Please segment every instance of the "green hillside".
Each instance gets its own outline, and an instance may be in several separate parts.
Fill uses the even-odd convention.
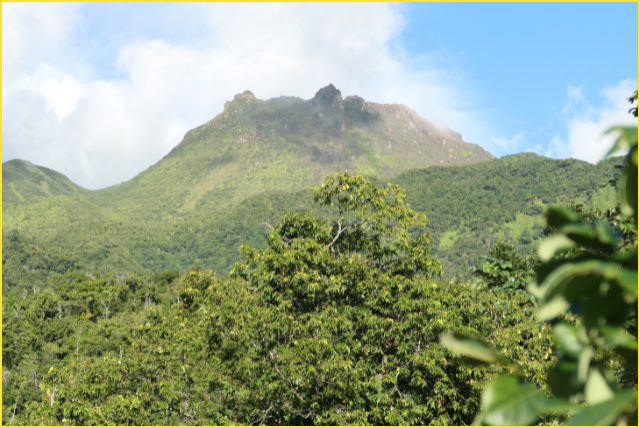
[[[53,196],[60,195],[79,195],[86,194],[88,191],[75,184],[65,176],[53,170],[40,166],[36,166],[25,160],[15,159],[2,164],[2,169],[3,189],[2,196],[3,206],[14,206],[19,204],[30,203]]]
[[[435,165],[456,165],[478,163],[495,157],[477,145],[464,142],[460,134],[447,129],[439,129],[404,105],[371,103],[357,96],[343,98],[339,90],[330,85],[318,91],[312,100],[289,97],[261,100],[248,91],[235,96],[214,119],[188,132],[181,143],[160,161],[128,182],[90,193],[87,197],[94,203],[135,219],[144,218],[161,219],[198,210],[211,211],[230,207],[252,195],[273,191],[294,191],[318,185],[329,174],[339,170],[348,170],[361,174],[389,178],[407,170]]]
[[[405,225],[424,225],[426,218],[401,202],[404,191],[342,172],[312,193],[321,200],[339,206],[339,221],[335,209],[311,205],[309,191],[256,195],[224,214],[196,212],[166,221],[81,221],[61,229],[35,220],[38,226],[3,233],[4,310],[3,347],[3,425],[319,425],[470,425],[494,383],[509,377],[521,385],[511,389],[518,398],[538,384],[541,399],[555,390],[543,388],[553,379],[566,354],[556,332],[564,327],[576,334],[576,314],[563,314],[554,327],[538,320],[537,303],[525,292],[467,282],[438,280],[441,265],[424,236],[407,235]],[[493,232],[487,216],[516,238],[519,222],[523,229],[544,203],[575,197],[591,204],[606,201],[609,195],[598,183],[618,170],[619,158],[595,166],[576,161],[557,161],[524,154],[461,168],[432,167],[400,175],[397,180],[413,186],[412,202],[431,214],[431,229],[459,232],[452,249],[465,239],[473,243],[476,231]],[[262,249],[243,245],[243,260],[235,265],[233,275],[221,278],[200,268],[133,275],[132,270],[198,262],[219,262],[230,247],[259,240]],[[610,371],[611,390],[617,383],[633,390],[638,380],[632,367],[638,352],[622,353],[622,358],[606,348],[590,354],[591,362]],[[635,317],[636,299],[601,297],[622,276],[633,289],[634,271],[616,277],[619,267],[608,270],[614,279],[591,292],[601,314],[614,312],[619,323]],[[565,415],[553,412],[535,415],[539,425],[565,425]],[[485,359],[479,370],[460,362],[459,349]],[[464,347],[471,336],[484,337],[488,350],[481,344]],[[509,365],[485,362],[496,354],[504,355]],[[624,323],[623,334],[637,334],[636,322]],[[575,223],[586,227],[595,242],[597,225]],[[314,213],[277,215],[283,208]],[[581,258],[600,253],[581,248]],[[464,264],[459,251],[450,265]],[[575,261],[561,254],[564,265]],[[266,245],[264,231],[273,228]],[[29,230],[52,240],[25,234]],[[450,219],[463,218],[458,228]],[[503,375],[516,372],[521,379]],[[617,256],[637,257],[637,252]]]
[[[526,152],[497,159],[450,130],[439,130],[404,106],[371,104],[358,97],[345,98],[330,84],[309,101],[292,98],[259,101],[249,91],[237,96],[216,119],[194,130],[165,158],[129,182],[98,191],[85,190],[57,172],[18,159],[3,164],[2,276],[3,280],[2,425],[637,425],[637,127],[621,128],[613,151],[630,149],[625,158],[610,158],[595,165],[574,159],[556,160]]]
[[[594,165],[574,159],[554,160],[531,153],[523,153],[467,167],[436,167],[410,171],[398,177],[394,182],[407,190],[407,200],[414,209],[425,212],[431,223],[431,229],[435,238],[434,253],[442,258],[445,272],[466,278],[470,274],[469,269],[476,261],[479,254],[487,253],[497,240],[511,240],[520,251],[529,251],[537,240],[541,238],[544,224],[542,216],[545,206],[576,201],[604,209],[616,206],[616,191],[610,186],[602,187],[606,182],[619,174],[615,166],[621,164],[621,159],[610,159]]]
[[[24,206],[3,206],[3,272],[6,286],[14,286],[25,280],[44,284],[49,272],[69,269],[89,272],[134,273],[146,271],[177,270],[184,271],[196,265],[214,269],[224,276],[239,257],[239,245],[245,243],[264,248],[270,225],[281,218],[283,211],[328,213],[328,209],[314,205],[309,190],[292,192],[271,192],[250,197],[230,209],[217,211],[203,207],[181,215],[169,215],[163,220],[142,219],[133,220],[91,203],[79,196],[63,195],[52,197]],[[620,161],[613,158],[595,165],[575,160],[553,160],[533,154],[519,154],[473,165],[453,167],[433,167],[409,171],[391,180],[407,190],[407,202],[415,209],[426,213],[434,239],[432,246],[434,254],[443,259],[444,277],[469,277],[469,267],[499,239],[512,240],[521,251],[527,251],[542,234],[542,213],[545,205],[576,200],[604,208],[614,206],[615,194],[611,187],[600,187],[619,172],[615,167]],[[373,179],[381,184],[385,180]]]
[[[529,250],[542,233],[541,214],[545,205],[579,199],[595,206],[610,207],[615,199],[612,189],[600,187],[617,173],[614,159],[594,165],[574,160],[552,160],[532,154],[521,154],[498,159],[480,147],[463,141],[461,135],[447,129],[439,129],[403,105],[370,103],[357,96],[342,97],[340,91],[330,84],[309,100],[290,97],[260,100],[248,91],[235,96],[214,119],[187,133],[182,142],[160,161],[128,182],[97,191],[84,190],[60,173],[18,159],[3,163],[3,286],[14,287],[22,283],[45,284],[50,272],[79,271],[123,274],[172,269],[184,271],[197,264],[225,275],[239,258],[238,246],[243,243],[264,247],[269,228],[286,211],[318,211],[318,205],[313,205],[309,191],[338,169],[363,174],[382,184],[391,181],[406,189],[409,204],[428,215],[435,254],[442,258],[446,277],[468,277],[478,255],[486,252],[498,240],[512,240],[521,251]]]

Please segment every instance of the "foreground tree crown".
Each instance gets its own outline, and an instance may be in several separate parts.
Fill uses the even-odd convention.
[[[490,425],[523,425],[536,422],[541,415],[550,411],[568,416],[570,425],[637,425],[637,366],[638,356],[637,333],[638,263],[637,234],[638,208],[638,127],[617,127],[609,130],[620,135],[607,156],[622,150],[627,151],[625,168],[618,182],[619,214],[614,219],[616,227],[600,219],[588,221],[573,210],[558,206],[549,208],[546,213],[548,228],[557,231],[541,243],[537,253],[542,264],[537,268],[535,277],[527,288],[538,301],[538,320],[554,322],[553,335],[558,347],[558,363],[549,371],[546,383],[554,399],[548,401],[542,391],[513,376],[501,375],[488,385],[482,396],[482,407],[474,423]],[[441,340],[446,347],[464,354],[469,358],[492,362],[505,362],[495,352],[482,343],[462,334],[444,334]],[[633,228],[634,233],[623,233],[625,242],[614,232],[615,227],[622,230]],[[571,322],[562,321],[568,311],[574,314]],[[629,245],[629,234],[635,235],[635,244]],[[637,90],[628,101],[637,103]],[[629,111],[637,117],[637,106]]]

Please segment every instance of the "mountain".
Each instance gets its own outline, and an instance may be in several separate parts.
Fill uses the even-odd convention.
[[[379,184],[396,183],[407,190],[407,200],[414,209],[427,213],[433,238],[433,253],[442,258],[446,277],[465,277],[481,252],[485,254],[497,239],[513,240],[520,250],[528,250],[542,234],[541,213],[546,205],[577,200],[604,208],[614,206],[613,188],[601,186],[617,174],[620,161],[613,158],[595,165],[575,160],[554,160],[528,153],[498,159],[478,146],[464,142],[459,134],[447,129],[439,129],[403,105],[374,104],[354,95],[343,99],[340,91],[332,85],[320,89],[311,100],[287,97],[259,101],[249,90],[234,97],[214,119],[188,132],[179,144],[160,161],[128,182],[97,191],[83,189],[58,172],[19,159],[3,163],[3,285],[44,284],[52,272],[78,271],[120,274],[172,269],[185,270],[197,264],[225,275],[239,256],[238,248],[242,243],[264,246],[269,224],[279,220],[284,211],[314,211],[321,214],[325,209],[313,204],[308,190],[339,169],[367,175]]]
[[[60,173],[42,166],[37,166],[26,160],[15,159],[2,164],[2,198],[3,232],[15,229],[22,229],[26,228],[40,229],[39,235],[47,234],[46,228],[50,228],[53,233],[60,227],[77,224],[87,221],[106,221],[114,217],[111,210],[97,205],[91,202],[87,198],[91,191],[83,188],[74,183],[64,175]]]
[[[252,195],[270,191],[293,191],[319,185],[329,173],[342,169],[366,175],[388,178],[410,169],[430,166],[471,164],[496,158],[477,145],[464,142],[461,135],[448,129],[439,129],[404,105],[371,103],[358,96],[349,96],[343,99],[340,90],[330,85],[320,89],[310,101],[292,97],[282,97],[266,100],[257,99],[249,90],[237,95],[224,105],[224,111],[208,122],[188,132],[180,143],[160,161],[131,180],[87,195],[92,202],[133,218],[161,219],[197,210],[214,211],[232,206]]]

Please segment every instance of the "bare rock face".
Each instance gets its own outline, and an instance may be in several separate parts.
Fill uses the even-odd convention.
[[[345,110],[352,111],[363,111],[364,109],[365,104],[365,100],[359,96],[357,95],[353,95],[346,98],[345,97],[344,104]]]
[[[235,94],[233,101],[227,101],[224,105],[224,112],[226,113],[230,105],[235,104],[239,104],[239,105],[247,103],[251,103],[257,99],[253,93],[249,90],[245,90],[242,94]]]
[[[312,102],[326,107],[336,111],[344,111],[345,108],[340,90],[336,89],[333,84],[329,84],[329,85],[325,87],[320,89],[315,95]]]

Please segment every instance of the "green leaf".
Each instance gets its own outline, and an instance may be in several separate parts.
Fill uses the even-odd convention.
[[[633,270],[637,273],[638,267],[638,251],[637,246],[633,251],[625,253],[620,254],[616,254],[613,258],[615,261],[620,263],[623,267],[628,269]]]
[[[602,336],[605,337],[605,341],[602,345],[603,348],[609,348],[607,347],[617,346],[633,350],[637,350],[638,346],[637,339],[624,330],[618,327],[608,326],[610,325],[604,325],[599,328]]]
[[[552,368],[551,368],[547,376],[547,383],[552,392],[554,397],[568,399],[578,392],[582,391],[582,386],[577,380],[577,373],[578,363],[574,360],[561,360]]]
[[[520,379],[509,375],[501,375],[488,385],[483,394],[481,400],[482,414],[482,423],[490,425],[529,425],[537,420],[541,414],[547,410],[548,402],[543,393],[538,389],[532,387]]]
[[[618,244],[618,240],[614,234],[609,224],[600,220],[595,222],[594,226],[596,231],[599,242],[605,245],[609,245],[614,247]]]
[[[593,347],[589,346],[584,348],[578,358],[578,362],[576,376],[577,374],[577,380],[579,384],[584,384],[587,380],[589,369],[594,353]]]
[[[440,344],[452,351],[455,351],[463,354],[468,360],[464,361],[471,364],[479,362],[481,364],[489,364],[499,362],[504,363],[507,361],[494,350],[490,348],[484,343],[478,340],[463,334],[447,332],[440,335]]]
[[[601,373],[597,368],[591,367],[588,378],[585,385],[585,395],[588,405],[595,405],[608,400],[614,397],[614,394],[607,382]]]
[[[537,318],[541,321],[546,321],[554,318],[565,312],[570,308],[570,304],[562,295],[558,295],[553,299],[544,303],[545,304],[540,304],[537,313]],[[534,294],[539,300],[541,298]]]
[[[569,425],[576,426],[583,426],[587,425],[594,426],[601,426],[610,425],[616,422],[621,415],[629,408],[633,405],[637,407],[637,392],[632,390],[628,390],[616,394],[613,398],[593,406],[585,408],[576,413],[571,419]]]
[[[596,329],[604,323],[613,326],[622,326],[626,320],[629,306],[627,304],[623,290],[619,287],[615,286],[609,286],[605,283],[600,288],[597,297],[595,295],[587,299],[583,307],[582,312],[584,324],[587,330]]]
[[[563,352],[572,357],[576,357],[577,358],[584,348],[584,344],[579,339],[576,326],[565,323],[559,323],[553,327],[553,335],[556,341]]]
[[[566,224],[571,223],[577,222],[581,220],[580,216],[572,210],[565,207],[559,206],[552,206],[547,209],[546,216],[548,226],[558,228]]]
[[[541,261],[545,262],[550,260],[556,253],[566,251],[576,246],[578,244],[563,234],[557,234],[543,240],[540,244],[538,250],[538,254]]]
[[[638,208],[637,204],[638,184],[638,127],[615,127],[606,132],[615,132],[619,133],[619,137],[607,155],[608,156],[621,150],[629,150],[627,157],[627,168],[620,177],[618,185],[619,194],[620,208],[623,214],[629,216],[633,216],[637,225],[638,219]]]
[[[594,260],[587,260],[574,263],[568,262],[561,264],[554,270],[548,274],[540,285],[531,285],[530,290],[540,301],[538,316],[541,320],[548,320],[560,314],[563,306],[566,306],[580,298],[587,297],[600,289],[600,284],[604,281],[612,281],[629,289],[630,283],[638,273],[626,272],[617,263]]]
[[[614,252],[618,242],[609,225],[602,221],[597,221],[594,225],[590,224],[578,223],[568,224],[560,228],[559,233],[564,234],[571,240],[580,245],[594,249],[604,251],[608,253]]]
[[[637,299],[638,293],[638,272],[625,268],[620,269],[620,274],[616,281],[617,284],[628,291],[630,291]]]
[[[635,145],[637,146],[638,138],[638,127],[626,127],[619,126],[608,129],[605,134],[615,133],[619,133],[619,137],[606,155],[605,158],[610,156],[620,151],[624,150],[628,150]]]

